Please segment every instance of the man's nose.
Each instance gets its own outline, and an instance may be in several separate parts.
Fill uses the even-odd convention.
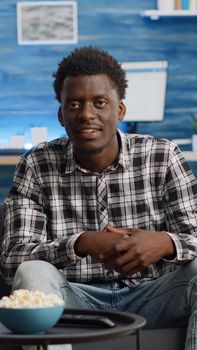
[[[80,114],[80,118],[85,120],[94,119],[95,117],[95,112],[94,105],[92,103],[88,102],[86,103],[84,103],[81,110]]]

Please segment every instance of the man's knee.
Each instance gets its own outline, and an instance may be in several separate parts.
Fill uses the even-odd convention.
[[[44,276],[47,272],[47,270],[50,274],[50,270],[52,270],[55,268],[49,263],[44,261],[38,260],[34,260],[32,261],[26,261],[21,263],[18,268],[16,272],[16,275],[25,276],[28,278],[35,274],[37,275],[44,274]]]
[[[13,289],[30,289],[34,290],[35,289],[39,287],[37,286],[42,286],[43,282],[48,278],[49,278],[53,275],[52,271],[53,272],[56,270],[54,266],[47,262],[38,260],[33,260],[35,261],[26,261],[20,264],[15,274],[13,282]]]

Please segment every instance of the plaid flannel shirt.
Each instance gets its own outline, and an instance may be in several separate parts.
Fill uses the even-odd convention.
[[[7,281],[11,282],[18,265],[25,260],[45,260],[57,267],[69,281],[84,283],[115,280],[121,280],[131,287],[156,278],[175,269],[177,264],[188,262],[197,256],[197,182],[179,149],[175,144],[167,140],[143,135],[128,135],[119,131],[121,142],[120,152],[118,162],[112,165],[101,173],[95,173],[86,169],[82,169],[76,162],[73,156],[73,145],[69,139],[63,138],[40,144],[35,148],[23,155],[16,169],[12,187],[6,201],[5,233],[1,248],[1,270]],[[81,232],[89,230],[100,230],[97,189],[99,180],[102,180],[106,189],[105,207],[107,213],[106,218],[109,225],[116,227],[136,227],[148,230],[159,231],[167,231],[171,237],[176,248],[177,255],[175,259],[170,261],[163,259],[157,263],[149,266],[142,271],[127,277],[123,280],[118,272],[103,270],[102,265],[89,255],[82,258],[75,255],[74,244]]]

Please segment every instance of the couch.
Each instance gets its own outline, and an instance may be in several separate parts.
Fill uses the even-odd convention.
[[[186,327],[179,328],[161,329],[147,330],[145,329],[141,330],[141,350],[184,350],[184,346],[186,333]],[[94,343],[74,344],[73,346],[73,350],[92,350],[90,349],[99,350],[102,348],[102,350],[136,350],[136,339],[135,335],[132,335],[121,338],[115,340],[111,340]],[[3,280],[0,276],[0,298],[4,295],[9,295],[10,291],[10,287]],[[0,204],[0,236],[1,238],[3,233],[4,213],[4,209],[3,204]],[[18,347],[10,347],[0,346],[0,350],[18,350]]]

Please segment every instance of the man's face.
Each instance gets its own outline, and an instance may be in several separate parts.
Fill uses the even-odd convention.
[[[116,133],[118,120],[122,120],[124,118],[125,110],[124,104],[119,99],[117,91],[106,74],[98,74],[94,75],[70,76],[65,79],[62,95],[62,102],[61,109],[59,113],[59,120],[62,126],[64,126],[69,137],[73,143],[75,155],[79,157],[86,154],[96,154],[101,152],[105,155],[117,145],[117,137]]]

